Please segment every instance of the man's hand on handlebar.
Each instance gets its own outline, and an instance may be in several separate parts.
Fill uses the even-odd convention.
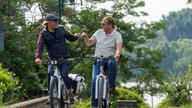
[[[115,61],[117,62],[121,59],[122,55],[123,54],[116,54],[114,57]]]
[[[39,58],[38,58],[35,60],[36,64],[41,65],[42,64],[42,60]]]
[[[121,56],[116,54],[114,57],[115,61],[118,62],[120,57]]]

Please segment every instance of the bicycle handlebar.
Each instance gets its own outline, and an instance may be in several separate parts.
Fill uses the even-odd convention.
[[[46,65],[51,64],[56,65],[69,61],[73,61],[78,59],[76,58],[67,58],[65,59],[61,59],[55,60],[57,59],[52,59],[45,61],[42,62],[42,64]]]
[[[83,58],[87,58],[94,61],[97,60],[102,60],[100,61],[105,60],[106,60],[110,58],[113,59],[115,58],[112,56],[105,58],[102,54],[100,57],[90,56],[85,56],[87,55],[85,51],[84,50],[81,54]]]

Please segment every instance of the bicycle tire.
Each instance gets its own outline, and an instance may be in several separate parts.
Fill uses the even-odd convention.
[[[61,104],[62,106],[62,104],[61,101],[62,103],[61,99],[59,99],[57,98],[58,94],[58,79],[56,77],[52,77],[50,83],[50,102],[51,108],[62,108]]]
[[[105,92],[106,90],[105,97],[103,99],[103,103],[102,108],[110,108],[110,101],[111,103],[110,95],[109,91],[108,80],[105,82],[106,84],[106,88]],[[104,87],[104,81],[103,83],[103,87]],[[104,93],[104,92],[103,91],[103,93]]]
[[[98,108],[102,108],[103,106],[103,91],[104,86],[103,82],[104,84],[104,79],[100,77],[99,76],[98,83]]]
[[[69,105],[67,101],[68,99],[67,92],[64,85],[63,84],[61,89],[62,93],[61,91],[62,98],[61,96],[62,103],[61,101],[62,107],[63,108],[69,108]]]
[[[106,98],[104,102],[104,108],[110,108],[110,102],[111,102],[109,90],[108,80],[107,79],[106,86],[106,90],[107,88],[106,93]]]

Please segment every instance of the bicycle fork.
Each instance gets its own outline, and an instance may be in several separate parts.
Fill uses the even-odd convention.
[[[105,76],[101,74],[99,74],[96,78],[96,82],[95,95],[96,100],[98,98],[98,94],[99,90],[98,91],[99,86],[98,88],[99,84],[100,83],[102,82],[99,82],[100,77],[102,80],[103,78],[103,94],[102,98],[105,99],[106,97],[106,95],[107,91],[106,93],[107,88],[107,84],[105,83],[107,83],[106,76]]]
[[[55,69],[55,72],[53,76],[55,76],[57,79],[58,84],[57,88],[58,92],[57,90],[58,94],[57,92],[57,98],[60,99],[61,99],[61,85],[62,81],[61,83],[62,79],[61,75],[59,75],[60,73],[58,68],[57,67],[53,68]]]

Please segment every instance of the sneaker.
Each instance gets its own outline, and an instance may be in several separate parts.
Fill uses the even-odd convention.
[[[69,100],[70,100],[69,104],[74,104],[75,100],[74,98],[70,98]]]
[[[111,88],[109,92],[110,92],[110,94],[118,95],[119,94],[116,90],[115,88]]]

